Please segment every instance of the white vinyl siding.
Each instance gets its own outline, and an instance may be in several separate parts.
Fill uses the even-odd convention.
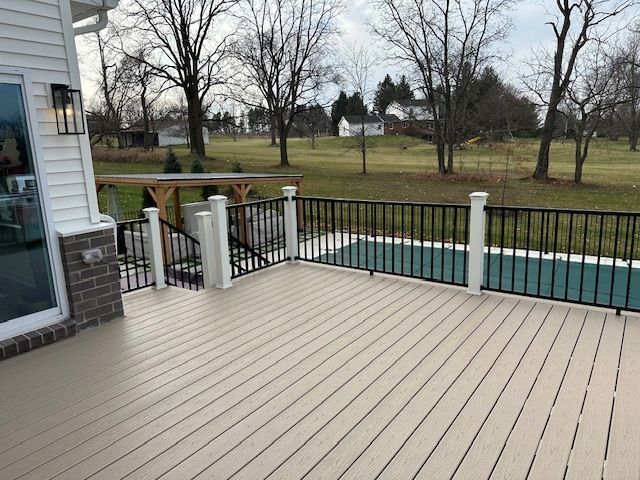
[[[39,136],[43,158],[37,159],[42,172],[46,172],[54,223],[57,229],[66,230],[91,223],[88,192],[87,185],[88,178],[82,158],[81,140],[78,135],[58,135],[54,112],[50,102],[50,84],[55,83],[70,85],[77,88],[70,62],[77,62],[75,58],[69,59],[70,46],[64,42],[74,41],[69,32],[71,25],[68,4],[61,8],[59,1],[68,2],[68,0],[0,0],[0,66],[28,69],[33,82],[34,104],[36,108],[38,124],[34,134]]]

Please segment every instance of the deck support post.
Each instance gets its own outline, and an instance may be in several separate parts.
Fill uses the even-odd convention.
[[[154,283],[154,289],[161,289],[166,287],[164,268],[163,252],[161,236],[161,231],[159,219],[159,208],[151,207],[143,210],[144,215],[148,222],[148,231],[147,235],[149,242],[149,251],[151,275]]]
[[[215,267],[213,247],[213,232],[212,213],[209,211],[195,213],[198,231],[198,239],[200,243],[200,257],[202,266],[203,280],[203,285],[205,289],[215,287]]]
[[[221,195],[215,195],[208,198],[210,204],[212,216],[212,237],[214,284],[216,288],[226,289],[232,286],[231,277],[231,270],[229,248],[229,240],[226,202],[228,197]]]
[[[293,200],[297,190],[296,186],[286,186],[282,188],[285,199],[284,204],[284,222],[285,232],[286,254],[289,263],[296,263],[298,258],[298,218],[296,201]]]
[[[468,276],[468,288],[467,292],[472,295],[480,295],[482,290],[484,270],[485,216],[485,207],[489,194],[484,192],[474,192],[469,195],[471,205],[470,212],[469,251]]]

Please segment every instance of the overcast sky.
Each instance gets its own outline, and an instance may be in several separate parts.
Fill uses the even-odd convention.
[[[544,24],[550,19],[544,4],[551,5],[555,4],[555,0],[520,0],[514,7],[510,14],[513,26],[504,47],[505,57],[502,62],[494,66],[504,77],[520,88],[519,77],[524,72],[527,59],[531,56],[532,49],[549,43],[552,39],[551,27]],[[369,32],[368,23],[375,18],[376,12],[371,1],[363,0],[351,0],[346,2],[348,6],[345,12],[340,19],[341,28],[343,32],[344,44],[357,43],[370,47],[372,51],[383,52],[383,47],[379,45]],[[81,66],[85,96],[91,96],[95,91],[96,85],[90,80],[96,74],[91,71],[96,59],[90,55],[86,55],[86,49],[80,40],[78,49],[81,54]],[[400,68],[386,64],[383,62],[374,69],[371,82],[374,86],[387,72],[395,78],[403,73]],[[328,93],[332,98],[335,92]]]

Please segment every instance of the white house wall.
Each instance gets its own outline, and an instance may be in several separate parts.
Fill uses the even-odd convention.
[[[66,233],[85,228],[99,221],[88,138],[84,135],[58,135],[54,111],[51,104],[50,84],[55,83],[69,85],[73,88],[81,88],[71,20],[71,13],[68,0],[0,0],[0,67],[18,68],[27,71],[31,78],[37,117],[37,130],[32,133],[39,138],[43,158],[38,159],[40,169],[46,173],[54,222],[57,230]]]
[[[357,136],[361,135],[362,128],[362,124],[350,125],[346,122],[339,125],[339,136],[344,137],[353,136]],[[384,135],[384,127],[383,123],[364,123],[365,136],[377,136]]]

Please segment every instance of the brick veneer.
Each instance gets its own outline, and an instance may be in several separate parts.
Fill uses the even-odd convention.
[[[60,247],[65,273],[65,280],[70,312],[70,318],[76,325],[80,329],[99,325],[124,315],[120,285],[119,271],[116,252],[115,241],[112,227],[102,230],[70,236],[60,238]],[[82,260],[82,252],[92,248],[101,248],[103,255],[103,261],[88,266]]]
[[[65,321],[30,332],[0,341],[0,360],[8,358],[68,337],[75,335],[77,330],[99,325],[124,315],[115,243],[112,227],[102,230],[65,237],[60,237],[60,248],[65,275],[66,292],[68,297],[70,316]],[[91,265],[85,264],[82,260],[82,252],[92,248],[101,248],[103,255],[102,262]]]

